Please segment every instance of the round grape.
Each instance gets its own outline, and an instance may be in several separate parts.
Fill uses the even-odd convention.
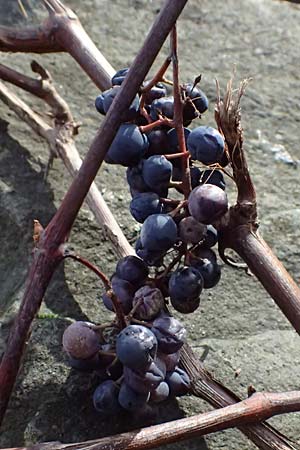
[[[117,337],[116,344],[116,353],[121,362],[126,366],[133,369],[144,369],[149,366],[156,356],[157,350],[157,339],[150,329],[140,325],[129,325],[121,331]]]
[[[176,224],[173,219],[169,215],[163,214],[153,214],[148,217],[143,224],[141,230],[140,239],[141,237],[141,245],[148,250],[153,251],[160,251],[167,250],[175,244],[177,240],[177,228]]]
[[[208,184],[204,184],[192,190],[188,198],[188,208],[191,215],[198,221],[205,224],[209,224],[213,223],[216,219],[220,218],[226,212],[228,208],[228,202],[226,193],[220,188],[214,185]]]
[[[117,413],[121,411],[121,407],[118,400],[119,391],[118,387],[115,382],[111,380],[108,380],[103,382],[98,386],[94,392],[93,397],[93,403],[96,410],[102,414],[107,415],[112,415]]]
[[[68,326],[64,332],[62,340],[64,350],[74,358],[81,359],[88,359],[97,353],[100,348],[100,339],[97,333],[93,330],[94,325],[88,322],[79,321],[75,322]]]
[[[223,156],[224,152],[224,140],[221,134],[215,129],[211,127],[207,126],[200,126],[192,130],[188,137],[187,144],[192,159],[197,160],[201,162],[206,165],[214,164],[220,162]]]

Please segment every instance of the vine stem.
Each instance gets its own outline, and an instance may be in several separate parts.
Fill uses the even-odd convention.
[[[183,122],[183,103],[181,89],[179,82],[179,72],[178,55],[177,32],[176,23],[171,31],[170,38],[170,42],[172,58],[173,72],[173,85],[174,107],[174,128],[176,129],[178,141],[179,153],[183,153],[182,154],[187,157],[182,157],[182,188],[185,199],[187,199],[191,191],[191,182],[189,164],[188,157],[189,153],[188,153],[186,148],[184,131]]]
[[[34,255],[32,264],[27,278],[25,290],[18,314],[11,329],[6,349],[3,355],[0,366],[0,425],[3,419],[19,368],[23,351],[32,323],[39,308],[44,294],[54,272],[62,257],[57,251],[68,235],[80,208],[99,169],[107,151],[121,123],[120,119],[131,103],[165,40],[185,5],[188,0],[167,0],[162,8],[145,40],[144,44],[135,59],[126,78],[94,139],[84,160],[57,212],[43,233],[43,237],[39,242],[38,248]],[[71,19],[62,23],[63,34],[65,42],[69,41],[69,46],[72,50],[79,43],[78,53],[87,72],[93,59],[83,49],[83,35],[78,36]],[[58,25],[61,24],[61,15],[57,14]],[[74,52],[69,51],[74,57]]]
[[[111,284],[107,276],[97,267],[89,261],[86,259],[75,253],[71,251],[65,250],[64,253],[64,259],[69,258],[81,263],[82,264],[90,270],[92,271],[100,278],[104,285],[107,290],[111,289]]]

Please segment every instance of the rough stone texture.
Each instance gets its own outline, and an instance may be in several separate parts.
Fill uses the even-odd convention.
[[[299,283],[300,206],[299,169],[288,160],[299,161],[300,82],[299,69],[300,7],[290,3],[271,0],[226,1],[190,0],[179,22],[179,43],[182,81],[191,81],[199,72],[203,74],[202,87],[211,101],[209,112],[202,119],[203,124],[213,125],[213,103],[215,99],[215,77],[219,80],[223,90],[236,64],[236,79],[253,76],[242,104],[246,147],[251,171],[257,190],[262,234]],[[61,350],[61,336],[70,319],[88,319],[98,323],[109,317],[99,302],[102,287],[94,275],[69,260],[56,273],[49,288],[39,316],[35,321],[24,361],[3,427],[0,442],[2,447],[54,440],[79,441],[106,435],[143,425],[137,418],[125,414],[109,422],[93,411],[91,395],[97,379],[70,371]],[[206,365],[226,384],[245,397],[249,383],[259,390],[280,391],[299,388],[300,365],[299,338],[270,298],[255,279],[225,266],[220,284],[203,295],[201,310],[191,316],[181,317],[187,327],[190,342],[201,356],[206,348]],[[49,152],[46,144],[38,138],[4,106],[0,103],[0,272],[1,352],[10,325],[21,299],[32,246],[32,222],[36,217],[45,226],[54,213],[70,183],[61,162],[56,160],[47,180],[42,179]],[[163,1],[129,0],[69,0],[68,5],[75,9],[86,29],[107,58],[117,68],[130,64]],[[97,90],[72,59],[66,55],[34,56],[50,70],[60,91],[69,104],[76,119],[84,122],[76,144],[83,157],[100,121],[93,105]],[[70,242],[77,251],[100,266],[110,275],[116,262],[114,253],[88,209],[84,205],[72,231]],[[123,168],[104,165],[96,180],[128,238],[135,239],[138,228],[128,213],[129,194],[124,185],[124,172]],[[255,447],[238,432],[230,430],[201,439],[164,447],[171,449],[248,450]],[[158,421],[168,420],[210,409],[202,400],[187,397],[177,402],[167,403],[159,412]],[[0,0],[1,24],[21,26],[25,21],[18,9],[16,0]],[[300,439],[299,414],[275,417],[271,422],[293,439]],[[29,74],[30,55],[1,54],[1,61]],[[29,13],[29,23],[38,21],[44,14],[38,1],[23,1]],[[30,105],[40,107],[41,103],[20,92]],[[155,65],[159,65],[167,51],[167,44]],[[234,199],[235,191],[229,181],[230,198]],[[240,375],[235,379],[236,369],[241,369]]]

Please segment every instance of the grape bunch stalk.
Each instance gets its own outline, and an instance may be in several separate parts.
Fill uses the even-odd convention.
[[[228,204],[223,173],[229,161],[223,136],[216,128],[201,125],[191,129],[187,127],[196,119],[200,119],[208,108],[208,100],[205,94],[198,86],[201,76],[194,81],[179,86],[177,62],[171,55],[152,80],[145,80],[129,107],[122,115],[122,123],[105,157],[106,163],[125,166],[128,185],[132,199],[129,208],[134,219],[141,224],[140,234],[135,244],[136,256],[130,255],[119,260],[102,296],[103,306],[116,314],[116,320],[109,324],[97,325],[86,322],[75,322],[66,329],[63,338],[63,346],[68,355],[71,367],[81,370],[96,371],[101,380],[92,397],[95,409],[103,414],[114,414],[122,410],[137,411],[171,397],[185,395],[190,391],[190,380],[188,375],[180,366],[180,351],[186,339],[186,330],[179,320],[173,317],[173,310],[186,314],[195,312],[199,306],[202,290],[213,288],[220,280],[221,272],[216,253],[212,248],[218,243],[218,232],[214,226],[228,210]],[[116,72],[111,81],[111,88],[101,93],[95,100],[96,110],[105,116],[130,69],[124,68]],[[173,83],[165,79],[164,72],[173,60]],[[177,51],[176,41],[173,34],[171,39],[173,53]],[[169,84],[173,84],[173,96],[170,92]]]

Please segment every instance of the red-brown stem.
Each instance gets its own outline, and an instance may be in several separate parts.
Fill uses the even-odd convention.
[[[293,326],[299,335],[300,333],[300,289],[288,273],[282,264],[273,253],[267,244],[257,233],[250,231],[248,225],[235,228],[234,233],[234,238],[229,239],[230,245],[243,259],[247,264],[252,273],[256,276]]]
[[[180,153],[186,154],[187,152],[185,141],[184,129],[183,124],[183,103],[180,84],[179,83],[179,68],[178,61],[177,40],[177,36],[176,23],[171,31],[170,40],[172,57],[173,71],[173,85],[174,107],[174,128],[176,129],[178,141],[178,145]],[[182,188],[185,199],[187,199],[191,191],[191,182],[189,165],[187,156],[182,159]]]
[[[283,393],[258,393],[239,403],[217,410],[203,413],[198,415],[129,432],[83,443],[63,444],[54,443],[55,447],[51,447],[51,443],[41,444],[22,450],[67,450],[103,450],[107,449],[116,450],[144,450],[153,448],[186,439],[187,438],[191,439],[236,426],[242,426],[260,420],[264,420],[279,414],[298,411],[300,407],[300,395],[299,391]]]
[[[141,92],[144,93],[150,91],[153,86],[162,80],[162,79],[172,60],[173,59],[169,56],[168,56],[160,68],[154,76],[146,85],[142,87]]]
[[[111,289],[111,284],[109,280],[103,272],[97,267],[89,261],[79,255],[69,251],[68,251],[64,253],[64,258],[70,258],[79,262],[95,273],[101,280],[107,290]]]
[[[188,159],[190,155],[188,151],[184,152],[171,154],[166,154],[164,155],[166,159],[170,160],[174,159],[179,158],[179,157]]]
[[[163,203],[167,205],[177,205],[182,201],[180,200],[171,199],[167,198],[162,198],[161,196],[160,201]]]
[[[161,118],[157,120],[148,124],[149,125],[140,126],[139,128],[142,133],[147,133],[158,127],[163,126],[168,126],[171,128],[175,127],[174,126],[174,124],[173,120],[166,118]]]
[[[114,310],[116,315],[119,328],[120,329],[122,329],[128,325],[128,321],[125,315],[120,301],[111,289],[107,294],[108,294],[113,304]]]
[[[168,56],[160,68],[151,80],[144,86],[141,89],[142,94],[140,100],[140,109],[144,109],[146,95],[152,88],[157,83],[162,80],[163,77],[165,73],[171,62],[171,58],[169,57]]]
[[[165,40],[185,5],[188,0],[167,0],[160,12],[149,33],[142,48],[135,59],[130,70],[130,74],[124,82],[110,109],[92,143],[89,150],[60,207],[44,232],[44,239],[40,241],[39,253],[34,259],[28,278],[26,291],[22,301],[19,314],[15,318],[5,352],[0,365],[0,423],[2,422],[13,387],[20,365],[21,358],[30,327],[35,316],[39,309],[43,296],[58,262],[62,259],[54,256],[68,234],[93,180],[98,171],[117,130],[121,123],[120,119],[131,103]],[[68,24],[64,22],[65,33],[64,37],[65,43],[71,40],[70,47],[74,49],[74,42],[80,47],[81,61],[86,71],[94,64],[94,59],[90,52],[86,52],[81,40],[85,40],[83,33],[76,34],[77,39],[73,39],[73,35],[70,31],[75,23]],[[97,62],[101,65],[101,60]]]

